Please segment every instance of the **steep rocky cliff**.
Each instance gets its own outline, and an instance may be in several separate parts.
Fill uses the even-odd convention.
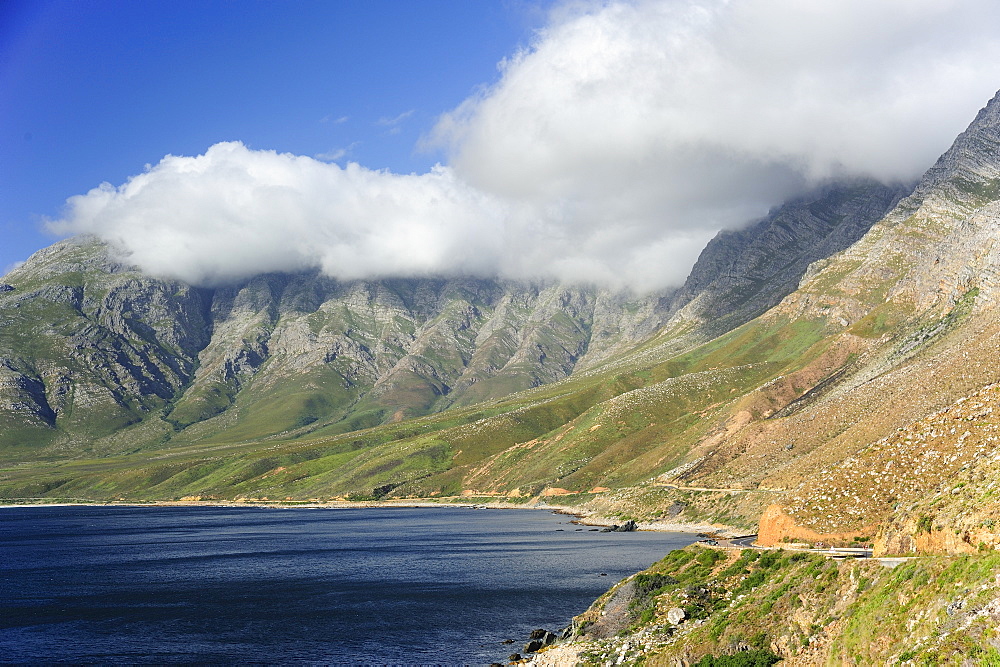
[[[854,244],[870,229],[873,220],[882,219],[912,188],[902,185],[887,187],[868,180],[825,187],[808,197],[787,203],[773,211],[768,217],[742,230],[722,232],[708,244],[684,285],[671,298],[671,306],[678,318],[690,317],[705,325],[705,333],[719,335],[761,314],[778,303],[795,289],[811,264],[830,257]]]
[[[202,438],[224,431],[239,439],[340,422],[344,431],[435,411],[456,404],[494,397],[567,377],[588,350],[594,325],[600,328],[606,348],[632,343],[630,331],[656,328],[655,300],[633,300],[587,288],[463,279],[339,283],[316,274],[263,275],[236,286],[206,291],[144,277],[133,269],[110,262],[102,244],[69,240],[42,252],[4,279],[13,288],[0,296],[4,324],[0,338],[3,436],[8,444],[26,446],[90,441],[155,413],[163,416],[160,436]],[[603,308],[609,298],[632,307]]]

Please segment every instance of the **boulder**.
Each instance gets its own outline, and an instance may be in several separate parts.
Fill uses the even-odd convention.
[[[533,653],[539,650],[545,646],[542,641],[538,639],[535,639],[530,641],[524,645],[523,652],[528,653]]]
[[[630,532],[635,531],[639,528],[634,520],[630,520],[625,523],[626,524],[620,525],[615,524],[609,527],[604,528],[601,532]]]
[[[686,612],[682,608],[674,607],[667,611],[667,621],[674,625],[679,625],[686,617]]]
[[[545,646],[552,644],[558,639],[557,635],[545,629],[536,629],[529,634],[529,643],[525,645],[524,652],[534,652]]]

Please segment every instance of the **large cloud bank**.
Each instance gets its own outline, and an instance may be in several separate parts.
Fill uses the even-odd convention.
[[[638,1],[571,4],[560,7],[532,46],[503,63],[500,80],[442,117],[424,142],[447,153],[447,164],[422,175],[398,175],[353,164],[342,167],[299,156],[251,150],[238,143],[217,144],[198,157],[169,156],[118,188],[107,184],[69,200],[65,216],[52,227],[65,233],[93,233],[111,242],[129,259],[155,275],[215,285],[261,272],[316,267],[339,279],[462,274],[597,282],[647,291],[681,283],[706,241],[719,230],[742,225],[783,200],[832,178],[862,176],[888,180],[912,180],[930,165],[1000,85],[1000,5],[989,0],[838,0]]]

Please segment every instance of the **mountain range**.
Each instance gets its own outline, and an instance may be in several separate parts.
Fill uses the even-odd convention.
[[[1000,505],[992,499],[1000,327],[997,315],[1000,214],[1000,100],[994,98],[915,186],[860,180],[834,182],[776,208],[746,228],[721,233],[707,245],[683,286],[651,295],[592,286],[451,276],[342,282],[315,272],[262,275],[224,287],[206,288],[146,276],[97,239],[74,238],[41,251],[0,280],[0,496],[10,499],[169,500],[312,500],[458,497],[521,503],[546,499],[608,516],[651,522],[717,523],[760,530],[761,542],[875,540],[881,552],[968,551],[1000,544]]]

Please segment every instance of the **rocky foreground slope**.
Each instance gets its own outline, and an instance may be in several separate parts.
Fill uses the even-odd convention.
[[[850,665],[993,665],[1000,657],[995,629],[1000,617],[1000,582],[996,574],[1000,556],[994,554],[957,558],[938,556],[911,560],[890,568],[875,560],[838,561],[802,552],[725,551],[693,547],[675,551],[647,570],[617,584],[585,613],[574,619],[575,640],[534,653],[531,664],[540,666],[636,664],[676,667],[683,665],[769,665],[780,661],[782,666]]]

